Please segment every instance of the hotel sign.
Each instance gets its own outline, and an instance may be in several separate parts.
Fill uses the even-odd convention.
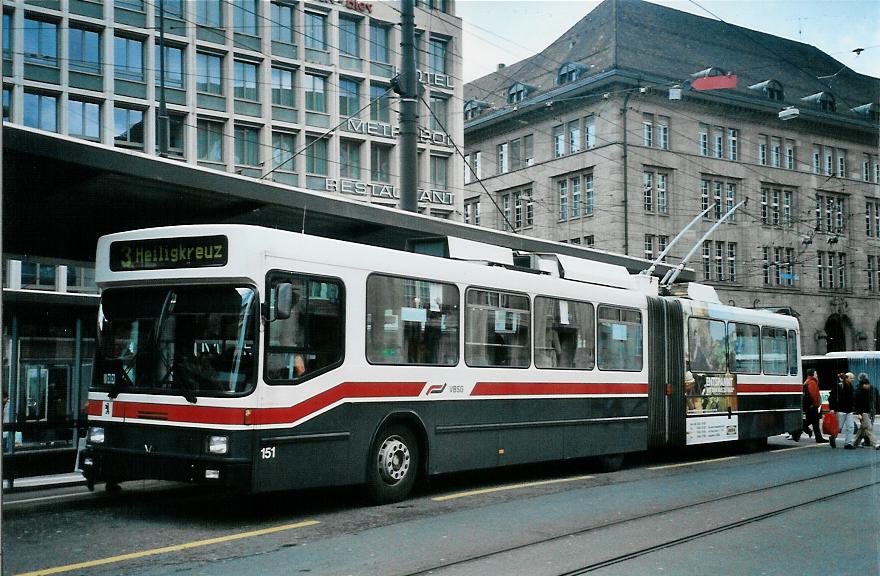
[[[354,118],[349,118],[343,127],[346,131],[358,134],[384,137],[389,138],[397,138],[400,132],[399,126],[375,121],[370,121]],[[424,143],[428,143],[441,146],[450,147],[454,146],[451,138],[443,132],[431,130],[424,127],[419,127],[419,140]]]
[[[372,14],[373,7],[372,3],[357,1],[359,0],[318,0],[326,4],[338,5],[365,14]]]
[[[375,198],[383,198],[391,200],[400,200],[399,188],[389,184],[374,183],[344,179],[326,178],[326,191],[359,196],[369,196]],[[455,203],[454,193],[445,191],[418,189],[418,201],[433,204],[451,206]]]

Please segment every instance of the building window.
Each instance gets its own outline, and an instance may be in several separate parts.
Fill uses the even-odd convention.
[[[846,254],[833,252],[817,251],[818,272],[819,280],[819,287],[826,289],[846,289]]]
[[[24,92],[24,125],[48,131],[57,132],[57,96],[39,93]]]
[[[3,39],[2,50],[3,50],[2,59],[11,60],[12,58],[11,50],[13,45],[12,30],[12,13],[3,13],[2,18],[2,35]]]
[[[781,143],[780,139],[775,137],[771,139],[771,149],[772,167],[781,167],[782,163],[781,156]]]
[[[428,67],[430,72],[441,74],[447,74],[447,52],[448,44],[446,40],[435,38],[430,38],[428,48]]]
[[[785,168],[790,170],[794,170],[796,165],[795,152],[795,141],[787,139],[785,141]]]
[[[359,57],[359,40],[358,33],[359,21],[355,19],[345,17],[340,14],[339,23],[339,47],[340,53],[355,58]]]
[[[260,131],[259,128],[236,125],[234,129],[234,150],[235,156],[234,161],[236,165],[245,166],[258,166],[260,163],[260,148],[259,135]]]
[[[553,149],[554,159],[565,155],[565,129],[564,125],[558,125],[553,127],[553,131],[552,134],[554,150]]]
[[[593,173],[583,174],[584,196],[584,216],[592,216],[594,212],[594,186]]]
[[[528,95],[528,87],[521,83],[516,83],[508,89],[507,102],[510,104],[514,104],[524,100]]]
[[[291,172],[295,172],[294,161],[295,135],[290,133],[277,131],[272,133],[272,159],[273,169],[278,171]]]
[[[480,225],[480,200],[472,200],[464,203],[464,222],[467,224]]]
[[[233,82],[234,88],[233,95],[237,99],[252,101],[258,101],[259,97],[257,82],[257,65],[253,63],[236,60],[234,63],[234,71]]]
[[[327,140],[323,138],[315,136],[307,136],[305,153],[306,163],[306,173],[324,176],[327,176]]]
[[[165,45],[165,85],[168,87],[182,89],[184,88],[184,62],[183,51],[181,48]],[[155,46],[155,64],[156,70],[155,77],[157,86],[161,84],[161,53],[158,45]]]
[[[669,149],[669,117],[663,116],[658,116],[655,128],[657,133],[658,146],[660,149],[667,150]]]
[[[445,132],[448,121],[448,99],[442,97],[430,96],[430,115],[428,124],[431,130]]]
[[[567,63],[559,69],[557,76],[557,85],[563,85],[577,80],[580,74],[581,69],[581,65],[573,63]]]
[[[360,162],[360,149],[361,143],[357,141],[341,139],[339,143],[340,153],[339,151],[340,163],[340,177],[360,180],[361,175]]]
[[[223,26],[223,7],[225,4],[224,0],[200,0],[195,2],[196,8],[196,21],[199,25],[208,27],[219,28]]]
[[[761,223],[767,225],[780,226],[792,226],[792,213],[793,191],[789,189],[762,187],[761,192]]]
[[[814,146],[813,150],[812,161],[812,168],[814,174],[821,174],[821,151],[818,146]]]
[[[144,145],[144,111],[121,107],[114,107],[114,140],[116,145],[120,146],[143,149]]]
[[[371,120],[386,123],[390,122],[390,108],[389,91],[387,87],[375,84],[371,84],[370,89],[370,116]]]
[[[307,110],[314,112],[326,113],[327,109],[326,101],[325,82],[325,77],[309,74],[305,74],[305,106]]]
[[[736,262],[737,248],[737,244],[732,242],[715,241],[705,240],[702,249],[703,271],[705,281],[726,282],[736,282],[737,276],[737,266]]]
[[[223,122],[200,120],[197,120],[197,158],[201,161],[219,163],[223,162]]]
[[[222,56],[200,52],[196,56],[196,66],[197,70],[196,87],[198,92],[219,95],[223,95],[222,66]]]
[[[558,198],[559,216],[559,220],[568,220],[568,181],[564,179],[559,181],[558,182]]]
[[[295,95],[293,83],[294,72],[291,70],[273,67],[271,70],[272,80],[272,104],[278,106],[293,107],[295,104]]]
[[[715,126],[713,130],[713,156],[720,159],[724,157],[724,128],[719,126]]]
[[[668,214],[668,174],[661,172],[645,171],[643,177],[643,189],[644,211],[650,213],[655,211],[659,214]]]
[[[837,152],[837,159],[838,165],[837,176],[840,178],[847,178],[847,170],[846,151],[838,149]]]
[[[375,22],[370,22],[370,57],[371,61],[381,63],[390,63],[389,52],[389,26]]]
[[[288,44],[294,44],[293,29],[294,17],[293,15],[294,11],[293,6],[284,4],[272,3],[271,7],[272,23],[271,21],[272,35],[272,40]],[[342,24],[342,19],[340,19],[340,27]]]
[[[508,150],[509,144],[506,142],[496,146],[497,154],[497,174],[503,174],[509,172],[509,165]]]
[[[595,119],[593,115],[591,115],[584,118],[584,122],[585,144],[587,149],[593,149],[596,145],[596,134]]]
[[[168,154],[179,157],[183,157],[185,153],[185,137],[186,115],[182,114],[169,114]],[[156,121],[158,135],[158,123],[159,119],[157,114]],[[158,142],[156,150],[158,151]]]
[[[68,104],[68,135],[91,140],[99,141],[101,136],[101,106],[97,103],[82,101],[73,99],[69,99]]]
[[[571,218],[579,218],[581,214],[582,197],[581,196],[581,179],[579,175],[570,179],[571,187]]]
[[[581,150],[581,138],[580,121],[576,120],[568,123],[569,149],[570,153],[574,154]]]
[[[867,255],[867,289],[871,292],[876,292],[880,291],[880,255]]]
[[[116,0],[115,3],[118,6],[126,9],[135,11],[144,12],[144,4],[143,0]]]
[[[728,159],[732,161],[738,161],[738,129],[728,128]]]
[[[143,82],[144,78],[143,55],[143,42],[136,39],[116,36],[114,39],[115,77],[123,80]]]
[[[880,200],[870,200],[866,200],[866,227],[865,229],[867,237],[872,238],[870,237],[880,238]]]
[[[326,51],[326,15],[309,12],[304,12],[304,44],[307,49]]]
[[[371,180],[375,182],[386,183],[390,182],[390,173],[391,147],[377,144],[371,144]]]
[[[448,164],[448,157],[444,156],[438,156],[432,155],[430,158],[431,182],[434,189],[441,190],[446,190],[447,186]]]
[[[654,118],[653,114],[644,113],[643,116],[643,145],[646,147],[653,147],[654,143]]]
[[[350,117],[356,115],[360,108],[359,101],[359,85],[356,81],[340,78],[338,86],[339,92],[339,117]]]
[[[645,235],[644,240],[644,259],[649,261],[653,261],[655,257],[654,251],[654,247],[655,235]]]
[[[9,121],[11,117],[11,112],[10,99],[11,97],[10,90],[6,88],[2,88],[2,108],[3,106],[2,119],[4,121]]]
[[[767,151],[768,152],[767,136],[759,133],[758,139],[759,143],[758,148],[758,165],[767,165],[768,161]]]
[[[57,66],[58,37],[57,39],[58,24],[52,22],[26,17],[24,21],[24,58],[26,62],[53,66]]]
[[[842,232],[844,227],[845,211],[845,199],[841,196],[825,193],[820,193],[816,195],[816,223],[815,230],[832,234],[838,234]]]
[[[233,20],[233,25],[235,32],[254,36],[258,36],[258,28],[257,24],[258,12],[258,4],[257,0],[232,0]]]
[[[654,176],[654,172],[644,172],[644,179],[643,193],[644,199],[644,208],[645,212],[654,212],[654,183],[653,185]]]
[[[709,156],[709,128],[707,124],[700,123],[699,128],[699,152],[701,156]]]
[[[718,220],[737,204],[737,194],[738,182],[734,181],[729,181],[711,180],[707,178],[701,181],[701,212],[706,210],[711,206],[715,207],[703,217],[705,218]],[[727,222],[736,222],[736,214],[734,213],[727,217]]]
[[[69,65],[71,70],[82,72],[97,74],[101,73],[101,65],[100,34],[94,31],[71,27],[68,32],[69,38]]]

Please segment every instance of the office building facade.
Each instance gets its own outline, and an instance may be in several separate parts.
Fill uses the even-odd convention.
[[[878,79],[856,73],[814,47],[637,0],[606,0],[541,53],[465,85],[465,220],[473,223],[654,260],[703,209],[709,211],[671,250],[665,261],[675,264],[695,248],[688,265],[696,270],[698,280],[715,286],[722,300],[738,306],[776,309],[795,314],[801,321],[804,353],[880,349],[880,166],[878,159]],[[700,237],[742,201],[748,199],[706,239]]]

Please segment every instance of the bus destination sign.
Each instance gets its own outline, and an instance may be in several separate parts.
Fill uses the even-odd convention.
[[[119,241],[111,243],[109,253],[109,263],[111,271],[126,271],[210,267],[217,267],[226,265],[228,261],[228,238],[224,235],[217,236],[183,237]]]

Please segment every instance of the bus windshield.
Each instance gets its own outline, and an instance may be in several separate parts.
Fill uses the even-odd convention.
[[[193,403],[198,395],[216,396],[245,394],[253,388],[255,381],[254,343],[258,311],[255,292],[250,288],[230,286],[173,286],[165,287],[107,289],[103,294],[99,322],[98,346],[93,389],[110,392],[112,396],[124,391],[161,394],[180,394]]]

